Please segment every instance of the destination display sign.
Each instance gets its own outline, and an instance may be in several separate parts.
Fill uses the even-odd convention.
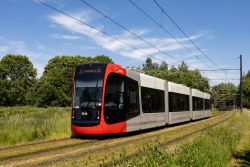
[[[102,73],[103,73],[104,69],[99,67],[98,68],[94,67],[90,68],[79,68],[77,71],[78,74],[95,73],[99,74]]]

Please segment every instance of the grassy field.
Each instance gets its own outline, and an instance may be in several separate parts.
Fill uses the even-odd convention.
[[[198,166],[205,166],[209,167],[212,166],[221,167],[228,166],[234,154],[236,147],[240,140],[246,122],[241,120],[246,117],[238,113],[232,120],[208,131],[204,133],[190,141],[182,143],[178,146],[172,146],[173,149],[168,148],[152,147],[147,147],[142,150],[141,154],[129,161],[124,160],[122,164],[117,165],[119,166]]]
[[[64,137],[68,137],[71,135],[70,128],[70,108],[66,108],[54,107],[46,108],[24,107],[0,107],[0,147],[3,147],[11,145],[34,141],[49,139],[54,139]]]
[[[250,166],[250,110],[245,110],[245,113],[244,111],[243,116],[242,121],[244,125],[243,128],[241,136],[242,136],[240,142],[237,146],[236,150],[234,154],[233,159],[230,166]]]
[[[0,147],[2,147],[30,142],[41,140],[61,138],[62,137],[68,137],[71,135],[70,128],[70,107],[63,108],[59,107],[38,108],[36,107],[27,106],[25,107],[0,107]]]
[[[127,161],[124,155],[124,160],[122,164],[115,164],[119,166],[217,166],[250,166],[250,116],[250,111],[246,111],[241,114],[238,113],[229,121],[221,125],[202,133],[198,134],[189,140],[186,140],[173,146],[167,147],[161,147],[149,145],[141,150],[139,155]],[[64,137],[68,137],[71,135],[70,128],[70,108],[51,107],[49,108],[21,107],[0,107],[0,147],[1,147],[35,141],[61,138]]]

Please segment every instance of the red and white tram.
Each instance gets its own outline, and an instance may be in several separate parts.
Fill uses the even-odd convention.
[[[72,120],[71,125],[72,133],[79,135],[100,135],[124,133],[134,131],[172,124],[203,118],[211,116],[210,103],[210,95],[195,89],[192,89],[183,85],[170,82],[138,72],[133,70],[127,69],[116,64],[101,64],[94,63],[90,64],[83,64],[76,67],[73,81],[72,100]]]

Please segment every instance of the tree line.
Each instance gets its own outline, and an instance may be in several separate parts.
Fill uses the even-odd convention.
[[[143,64],[142,68],[138,67],[137,69],[141,70],[145,73],[149,75],[157,77],[165,80],[170,81],[181,84],[183,84],[189,87],[201,90],[202,91],[209,92],[210,87],[208,79],[205,77],[203,77],[198,69],[194,70],[190,70],[185,62],[183,62],[179,65],[177,67],[173,66],[169,68],[167,63],[164,61],[160,63],[153,62],[151,58],[147,58],[145,62],[145,64]]]
[[[111,59],[107,56],[101,55],[95,57],[71,56],[57,56],[49,60],[48,64],[45,66],[43,74],[38,80],[37,77],[37,71],[34,67],[32,63],[27,56],[21,55],[14,55],[8,54],[1,59],[0,64],[0,106],[13,106],[20,105],[18,106],[29,105],[42,107],[51,106],[70,106],[71,98],[71,93],[73,72],[76,65],[84,63],[113,63]]]
[[[43,75],[37,79],[37,71],[27,56],[21,55],[16,55],[8,54],[1,59],[0,64],[0,106],[14,106],[18,105],[20,106],[29,105],[42,107],[51,106],[70,106],[71,100],[73,71],[76,65],[86,63],[113,63],[112,59],[104,55],[99,55],[95,57],[73,56],[57,56],[49,60],[44,69]],[[212,94],[213,103],[218,104],[224,97],[221,91],[229,91],[233,90],[238,91],[239,88],[230,83],[222,85],[220,84],[210,88],[209,83],[207,78],[202,76],[199,70],[190,70],[184,61],[180,65],[168,67],[168,64],[164,61],[160,63],[153,62],[151,58],[147,58],[141,67],[137,67],[136,69],[141,71],[146,74],[170,81],[185,85],[189,87],[198,89],[202,91],[209,92]],[[249,106],[250,98],[250,70],[244,77],[244,91],[245,97],[244,104]],[[234,96],[229,98],[235,98]]]

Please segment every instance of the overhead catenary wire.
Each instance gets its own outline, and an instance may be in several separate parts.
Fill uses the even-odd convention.
[[[177,38],[165,28],[162,24],[157,21],[144,10],[138,5],[131,0],[129,0],[130,3],[141,12],[153,22],[158,26],[166,33],[170,36],[179,44],[185,49],[193,55],[204,65],[208,68],[210,68],[198,55],[194,54],[193,53],[190,49],[183,44],[182,43],[182,42],[177,39],[179,38]],[[205,75],[205,74],[203,71],[202,73]]]
[[[219,68],[220,68],[205,52],[201,49],[200,48],[184,31],[177,23],[166,11],[157,1],[158,0],[153,0],[155,3],[161,10],[170,20],[183,34],[196,48],[199,52],[203,54],[210,62]]]
[[[179,44],[185,49],[193,55],[204,65],[208,68],[212,68],[208,66],[198,55],[194,54],[193,53],[193,52],[180,41],[162,25],[163,24],[158,22],[144,10],[138,5],[131,0],[128,1],[136,8],[140,11],[153,22],[158,26],[166,33],[170,36],[175,40],[176,40],[178,44]],[[203,71],[201,71],[203,74],[204,75],[207,77],[206,73]]]
[[[226,79],[214,78],[209,78],[209,80],[224,80]],[[230,81],[239,80],[241,79],[231,78],[226,80]]]
[[[241,69],[231,69],[227,68],[229,69],[199,69],[199,71],[238,71]]]
[[[146,40],[135,33],[131,31],[127,28],[121,24],[105,14],[93,6],[89,3],[84,0],[79,0],[83,3],[95,11],[102,15],[106,18],[110,20],[112,22],[120,27],[129,33],[133,35],[137,38],[146,43],[158,51],[162,53],[163,53],[169,57],[170,57],[175,60],[180,62],[180,60],[171,55],[164,51],[159,48]]]
[[[154,59],[156,59],[160,61],[164,61],[164,60],[157,58],[155,58],[150,55],[144,51],[124,41],[119,39],[119,38],[114,36],[110,34],[105,31],[99,29],[79,19],[63,11],[52,6],[45,2],[40,0],[35,0],[38,2],[58,12],[71,18],[72,19],[77,21],[87,26],[112,38],[128,46],[129,46],[134,49],[139,51],[145,55]],[[163,51],[159,49],[153,45],[148,42],[151,46],[159,50],[160,52],[165,53],[170,57],[173,59],[181,62],[181,61],[177,59]],[[102,13],[106,20],[106,18],[110,20],[111,18],[109,16],[105,15]],[[135,34],[134,35],[141,40],[143,40],[144,39]],[[134,33],[130,31],[128,29],[123,26],[124,29],[127,29],[130,33]],[[121,27],[122,25],[117,22],[116,23],[117,25],[118,23]],[[115,21],[113,19],[112,21],[115,23]],[[144,42],[147,42],[145,39]],[[191,67],[194,69],[196,68]],[[99,13],[101,13],[100,10]]]
[[[171,55],[164,51],[159,48],[146,40],[132,31],[127,28],[120,23],[116,21],[96,8],[89,3],[84,0],[79,0],[89,7],[95,11],[102,15],[106,18],[109,19],[109,20],[123,29],[137,38],[146,43],[150,46],[152,47],[161,53],[162,53],[175,60],[180,62],[181,64],[182,60],[180,60]],[[180,44],[187,49],[190,49],[188,48],[184,45],[181,43]],[[187,66],[193,69],[195,69],[195,68],[191,66]]]
[[[126,45],[140,52],[144,55],[148,55],[147,56],[157,60],[162,61],[161,59],[152,57],[152,56],[141,49],[138,48],[122,40],[117,37],[114,36],[110,34],[105,31],[99,29],[94,26],[91,25],[71,15],[57,8],[56,8],[49,4],[45,2],[40,0],[36,0],[37,2],[46,6],[53,10],[58,12],[76,21],[77,21],[82,24],[99,32],[104,34],[109,37],[124,44],[125,45]]]
[[[102,30],[97,28],[98,27],[93,26],[88,23],[81,20],[80,19],[73,16],[65,12],[50,5],[45,2],[40,0],[35,0],[38,2],[62,14],[67,16],[68,17],[81,23],[87,26],[112,38],[136,50],[141,52],[144,55],[146,55],[154,59],[159,59],[157,60],[163,61],[156,57],[157,58],[151,57],[153,56],[140,49],[130,44],[125,41],[121,40],[120,38],[110,34],[105,31]],[[153,47],[158,50],[160,48],[158,48],[152,44],[142,38],[117,22],[108,16],[104,14],[101,12],[105,17],[105,19],[108,19],[114,23],[118,25],[129,32],[135,36],[139,39],[143,41]],[[159,50],[159,51],[163,53],[163,51]],[[209,80],[211,80],[212,79],[206,78]],[[196,70],[200,71],[199,69]],[[82,0],[81,0],[82,2],[84,1]],[[177,59],[173,58],[174,59],[176,60]]]
[[[226,77],[225,78],[225,82],[227,82],[227,70],[225,69],[220,68],[220,66],[213,61],[205,52],[201,49],[200,48],[185,32],[177,23],[166,11],[157,1],[158,0],[153,0],[153,1],[160,9],[162,13],[166,15],[169,19],[183,34],[196,48],[201,54],[202,52],[202,56],[203,54],[210,62],[216,66],[221,70],[225,72]]]
[[[80,23],[85,25],[91,28],[96,30],[97,31],[106,35],[132,48],[139,51],[145,55],[147,55],[152,58],[153,58],[152,56],[140,49],[120,39],[119,38],[107,33],[104,29],[104,31],[99,29],[98,28],[91,25],[71,15],[67,13],[62,11],[62,10],[56,8],[40,0],[35,0],[38,2],[58,12],[76,21],[80,22]],[[105,15],[105,21],[108,18],[110,21],[110,18]],[[143,40],[143,39],[136,35],[134,35],[138,38],[142,40]],[[210,79],[206,78],[207,79],[210,81],[214,79]],[[123,27],[123,28],[127,29],[124,27]],[[148,43],[145,41],[144,41],[144,42]],[[116,23],[118,22],[113,22]],[[128,28],[127,30],[129,31]],[[231,80],[233,79],[228,79]],[[82,1],[84,0],[80,0]],[[217,78],[216,80],[218,80]]]
[[[84,0],[79,0],[82,2],[90,8],[92,9],[106,18],[110,20],[110,21],[123,29],[137,38],[146,43],[158,51],[160,52],[158,53],[163,53],[163,54],[168,56],[169,57],[170,57],[175,60],[180,62],[181,64],[182,60],[180,60],[172,56],[166,52],[149,42],[140,36],[130,30],[124,26],[120,23],[116,21],[99,10],[93,6],[89,3]],[[180,45],[181,45],[187,49],[190,49],[188,48],[179,41]],[[189,67],[193,69],[198,69],[196,68],[195,68],[189,65],[186,65]],[[203,73],[206,77],[207,77],[205,73]],[[173,35],[172,36],[175,38]],[[178,40],[177,38],[176,40]]]

